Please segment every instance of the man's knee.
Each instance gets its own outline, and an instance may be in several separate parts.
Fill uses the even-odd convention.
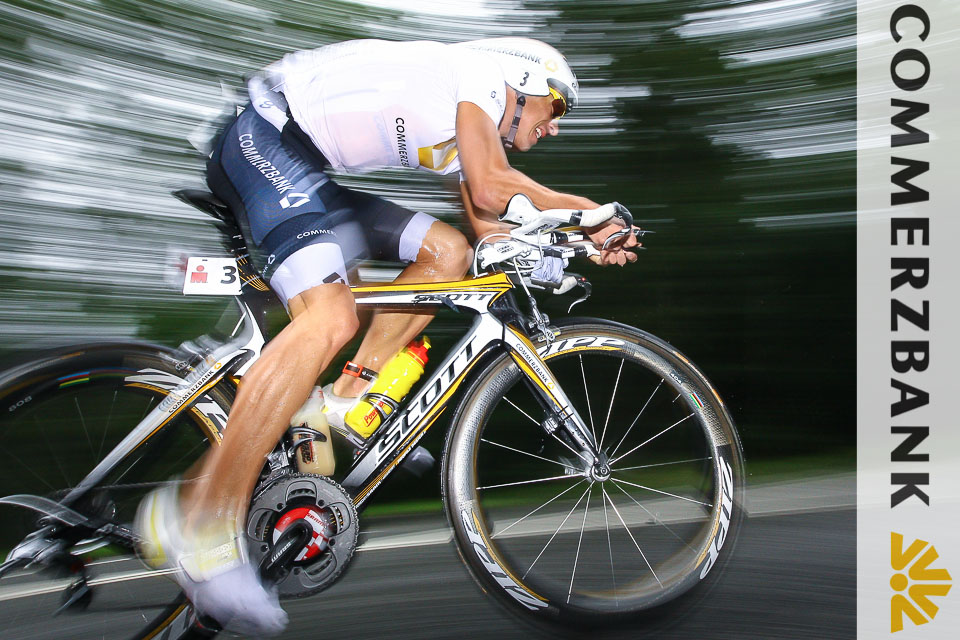
[[[452,227],[438,220],[430,228],[425,238],[416,262],[433,262],[447,274],[453,277],[461,277],[466,273],[470,266],[473,256],[472,248],[464,235]]]
[[[330,348],[339,349],[354,337],[359,327],[354,297],[348,286],[341,284],[325,284],[307,290],[289,300],[289,306],[294,322],[309,339],[325,341]]]

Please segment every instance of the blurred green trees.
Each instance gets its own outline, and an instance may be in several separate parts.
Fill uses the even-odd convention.
[[[561,122],[561,135],[510,161],[550,187],[628,205],[651,234],[637,264],[624,270],[575,265],[594,281],[594,296],[575,313],[606,317],[641,327],[672,342],[704,369],[733,409],[749,456],[817,453],[854,444],[855,210],[855,2],[842,0],[777,8],[766,3],[694,0],[488,3],[464,18],[439,10],[430,15],[340,1],[317,3],[192,3],[176,0],[47,3],[17,0],[0,5],[0,126],[11,150],[0,162],[0,271],[4,277],[0,347],[6,352],[51,342],[131,335],[172,345],[207,330],[227,301],[185,301],[163,275],[172,256],[218,252],[218,238],[211,224],[167,195],[173,188],[201,185],[202,160],[185,139],[220,108],[219,79],[238,86],[242,75],[293,50],[356,37],[457,40],[498,35],[534,35],[561,48],[581,77],[582,108]],[[344,180],[453,221],[458,217],[453,185],[404,171]],[[563,314],[570,300],[548,299],[544,306],[550,314]],[[440,317],[433,331],[442,337],[458,318]]]

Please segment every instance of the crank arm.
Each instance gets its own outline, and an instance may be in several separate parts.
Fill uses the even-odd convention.
[[[288,572],[294,559],[305,546],[310,542],[312,535],[312,528],[302,520],[296,522],[287,530],[283,532],[269,553],[265,555],[259,568],[261,575],[266,582],[272,584],[278,583]]]

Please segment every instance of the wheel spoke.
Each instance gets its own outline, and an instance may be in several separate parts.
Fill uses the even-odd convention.
[[[113,400],[112,400],[105,425],[103,434],[101,442],[101,451],[98,455],[102,454],[102,446],[107,434],[109,431],[109,426],[112,418],[112,414],[115,406],[118,390],[114,390]]]
[[[508,398],[504,396],[504,400],[511,406],[519,412],[526,417],[532,422],[538,426],[541,426],[541,423],[533,418],[519,407],[515,404]]]
[[[695,415],[695,413],[691,413],[660,432],[635,447],[626,453],[619,456],[610,461],[608,464],[612,465],[621,459],[629,455],[670,430],[677,426],[691,417]]]
[[[90,437],[82,412],[79,407],[78,398],[74,395],[74,401],[83,430],[86,439],[92,455],[94,457],[93,461],[95,465],[97,461],[97,455],[93,447]]]
[[[53,486],[17,457],[8,451],[6,447],[0,447],[0,451],[2,451],[9,457],[26,470],[34,477],[47,486],[53,493],[57,489]]]
[[[565,447],[579,458],[585,462],[590,462],[582,453],[575,450],[575,449],[565,442],[554,433],[549,434],[558,442]]]
[[[579,557],[585,525],[589,509],[590,501],[592,494],[592,483],[588,488],[587,499],[578,542],[577,550],[575,555],[575,559],[571,575],[567,598],[567,603],[569,604],[571,598],[573,585],[579,558]]]
[[[610,456],[612,458],[616,456],[616,453],[627,437],[632,429],[636,424],[660,387],[664,381],[661,377],[660,382],[659,382],[649,397],[632,423],[614,449]]]
[[[122,478],[126,476],[128,472],[142,460],[145,454],[142,454],[136,458],[116,479],[113,484],[119,483]]]
[[[564,467],[565,468],[574,470],[579,472],[581,470],[558,461],[552,460],[548,458],[527,452],[505,445],[484,438],[480,438],[480,441],[491,445],[499,447],[534,458]]]
[[[608,543],[608,550],[610,563],[611,575],[613,586],[616,606],[619,608],[619,599],[617,591],[616,580],[612,552],[612,546],[609,523],[607,505],[606,499],[604,498],[603,504],[606,535]]]
[[[520,523],[563,495],[580,485],[580,484],[586,480],[582,479],[579,482],[565,489],[549,500],[531,511],[505,528],[491,535],[491,540],[503,534],[514,526]]]
[[[564,475],[538,479],[526,480],[522,481],[477,487],[477,491],[500,488],[504,487],[524,485],[551,481],[565,479],[571,479],[579,476],[565,474]]]
[[[540,552],[528,568],[524,573],[522,579],[526,577],[530,570],[532,570],[534,566],[552,542],[563,526],[576,509],[580,503],[590,490],[591,484],[584,492],[562,521],[555,532],[551,536]]]
[[[591,431],[595,442],[597,442],[597,437],[595,431],[594,422],[592,414],[592,410],[590,400],[590,395],[587,388],[586,377],[583,362],[582,354],[578,354],[586,398],[588,409],[588,414],[590,419]]]
[[[662,583],[646,557],[620,513],[612,499],[606,492],[605,488],[601,487],[604,496],[609,502],[615,513],[622,524],[625,530],[633,542],[648,568],[662,588]]]
[[[624,471],[641,469],[687,463],[712,460],[712,456],[708,456],[706,457],[696,458],[660,463],[641,465],[639,465],[617,469],[613,471]]]
[[[675,494],[655,489],[620,479],[612,478],[611,479],[615,484],[622,483],[638,488],[686,501],[690,502],[710,508],[714,505]]]
[[[616,395],[624,364],[624,360],[621,360],[611,398],[604,424],[598,447],[598,449],[602,449],[603,443]]]
[[[174,462],[170,465],[167,468],[160,476],[163,477],[172,475],[173,473],[177,473],[177,469],[182,461],[193,453],[199,448],[209,443],[209,439],[205,437],[188,451],[182,455]]]
[[[616,482],[613,484],[619,489],[632,501],[649,515],[654,521],[662,526],[689,549],[694,552],[697,552],[686,541],[677,534],[667,525],[651,512],[624,489]]]
[[[147,405],[145,409],[140,418],[141,422],[151,407],[155,399],[155,396],[151,396]]]
[[[43,426],[38,419],[36,415],[33,415],[33,420],[38,427],[52,459],[59,470],[66,483],[66,488],[71,488],[72,484],[67,476],[63,467],[61,464],[58,456],[50,443],[49,439]]]

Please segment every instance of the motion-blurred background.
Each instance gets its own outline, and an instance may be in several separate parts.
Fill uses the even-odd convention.
[[[593,280],[595,296],[575,311],[636,325],[670,341],[700,365],[732,407],[754,473],[815,467],[851,469],[854,437],[854,2],[850,0],[699,0],[554,2],[489,0],[485,2],[262,2],[254,0],[9,0],[0,5],[0,269],[0,348],[5,352],[105,338],[139,338],[173,345],[207,331],[228,300],[183,299],[172,266],[182,254],[220,254],[218,233],[205,217],[168,195],[175,188],[203,186],[202,157],[187,140],[204,138],[224,105],[224,87],[240,87],[242,76],[294,50],[354,38],[461,40],[500,35],[530,35],[554,44],[567,55],[583,86],[582,108],[561,122],[561,135],[510,161],[552,188],[628,204],[643,227],[655,230],[637,264],[624,270],[577,266]],[[460,216],[455,185],[407,171],[387,171],[344,182],[363,185],[403,204],[456,222]],[[458,319],[442,316],[432,332],[442,336]],[[547,311],[562,315],[567,303],[549,302]]]
[[[666,638],[852,637],[855,605],[854,513],[851,505],[855,434],[855,0],[489,0],[463,3],[440,0],[277,0],[2,0],[0,15],[0,368],[48,347],[100,340],[144,340],[173,346],[209,331],[230,300],[182,297],[176,264],[184,255],[223,255],[218,234],[210,219],[170,196],[172,189],[203,187],[203,158],[190,142],[205,139],[244,75],[292,51],[352,38],[462,40],[504,35],[531,35],[564,51],[582,83],[581,108],[561,121],[561,135],[510,161],[547,186],[629,206],[641,226],[655,231],[636,264],[624,269],[575,265],[594,282],[594,296],[574,312],[629,323],[668,340],[700,366],[726,400],[742,435],[752,493],[748,520],[732,568],[719,589]],[[398,472],[366,512],[364,524],[374,540],[379,528],[400,541],[394,550],[364,552],[348,580],[320,597],[289,604],[292,637],[315,637],[318,619],[328,632],[399,637],[529,637],[471,589],[450,548],[410,546],[398,531],[442,528],[437,472],[419,480]],[[343,180],[459,225],[458,185],[408,171],[385,171]],[[10,595],[3,611],[16,638],[48,638],[28,601]],[[437,359],[465,320],[443,311],[430,330]],[[149,601],[147,581],[135,581],[126,596],[139,606]],[[543,307],[554,317],[563,315],[571,299],[546,299]],[[437,455],[444,430],[438,426],[423,441]]]
[[[530,35],[554,44],[566,54],[582,84],[581,108],[561,122],[561,135],[510,161],[546,186],[629,205],[642,227],[654,230],[638,263],[624,270],[577,265],[594,283],[594,296],[575,311],[635,325],[670,341],[701,366],[727,401],[742,433],[749,471],[755,476],[852,470],[854,436],[855,2],[851,0],[594,0],[582,2],[488,0],[483,2],[410,1],[106,0],[5,0],[0,8],[0,350],[6,360],[48,346],[102,339],[136,338],[173,345],[208,331],[229,300],[182,298],[173,265],[183,255],[221,255],[218,233],[206,217],[168,195],[174,188],[203,187],[202,157],[188,141],[209,136],[230,87],[241,88],[242,76],[294,50],[354,38],[462,40],[503,35]],[[402,170],[343,179],[458,224],[456,184]],[[435,478],[386,487],[394,499],[436,499]],[[430,332],[442,341],[462,320],[446,312]],[[569,301],[548,300],[545,308],[562,316]],[[441,434],[431,433],[426,443],[437,448]]]

